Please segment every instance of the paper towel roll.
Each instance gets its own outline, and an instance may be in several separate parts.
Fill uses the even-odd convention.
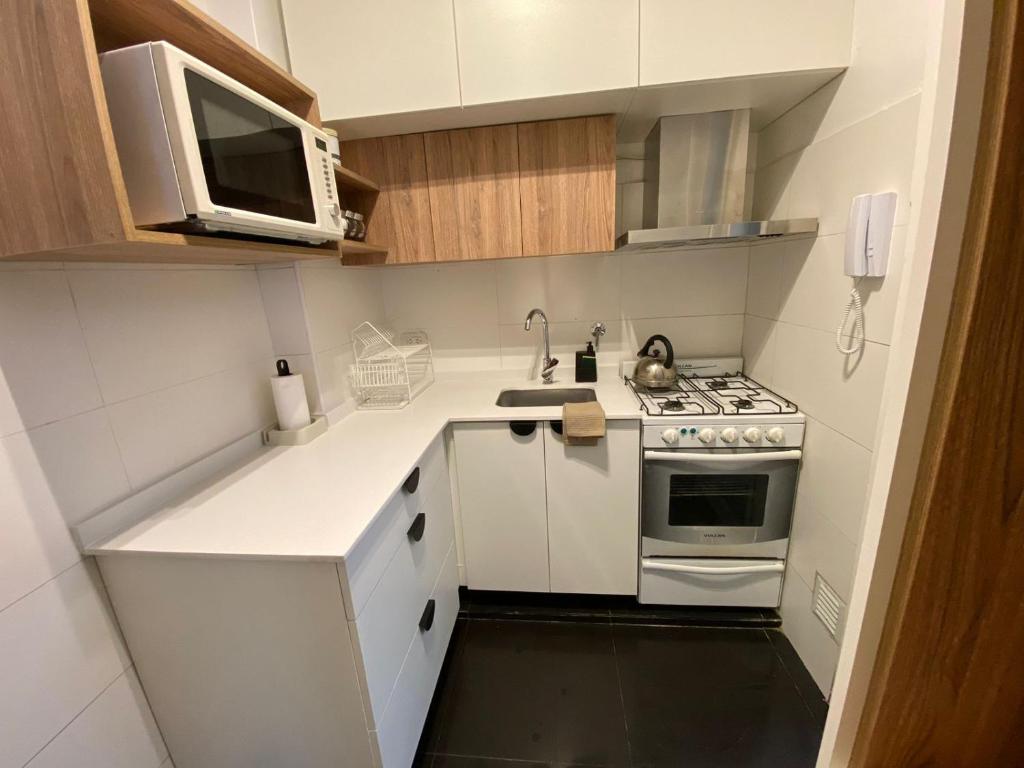
[[[285,360],[277,361],[278,376],[271,379],[273,398],[280,430],[296,430],[308,426],[311,422],[310,414],[302,374],[291,374]]]

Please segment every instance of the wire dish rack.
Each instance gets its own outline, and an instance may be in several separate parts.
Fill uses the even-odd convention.
[[[352,332],[355,361],[351,368],[352,381],[359,409],[400,409],[410,402],[433,382],[434,376],[430,344],[426,333],[419,330],[409,330],[397,334],[388,329],[381,329],[368,322],[364,322]]]

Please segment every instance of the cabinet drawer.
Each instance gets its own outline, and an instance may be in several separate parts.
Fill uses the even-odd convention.
[[[390,702],[382,718],[376,735],[383,768],[406,768],[411,766],[458,613],[458,577],[455,548],[451,545],[431,596],[434,601],[433,623],[428,630],[418,628],[409,648]]]
[[[784,561],[776,560],[673,558],[643,558],[641,564],[639,602],[643,604],[730,606],[778,608],[780,601],[784,570]]]
[[[454,526],[450,488],[447,482],[437,484],[425,498],[420,512],[422,527],[419,540],[408,534],[400,545],[355,623],[371,706],[375,721],[384,713],[412,636],[416,633],[423,607],[430,594],[446,556],[454,542]]]
[[[346,578],[345,599],[349,619],[358,617],[401,542],[407,538],[407,533],[426,499],[440,483],[443,487],[443,493],[447,495],[451,504],[443,436],[437,436],[407,476],[408,491],[404,488],[398,491],[344,562]]]

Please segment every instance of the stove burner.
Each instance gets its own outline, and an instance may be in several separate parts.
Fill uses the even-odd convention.
[[[712,379],[707,382],[707,388],[715,390],[727,389],[730,387],[729,383],[724,380],[720,379]]]
[[[685,408],[685,404],[680,399],[669,399],[660,403],[662,410],[667,411],[681,411]]]
[[[753,409],[754,406],[751,400],[743,398],[739,398],[731,402],[734,407],[739,410],[746,410]]]

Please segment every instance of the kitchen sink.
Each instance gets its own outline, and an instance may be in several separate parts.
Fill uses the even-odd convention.
[[[503,407],[525,407],[558,406],[567,403],[594,402],[597,398],[594,390],[590,388],[561,388],[559,389],[531,389],[517,390],[511,389],[501,391],[496,401],[496,405]]]

